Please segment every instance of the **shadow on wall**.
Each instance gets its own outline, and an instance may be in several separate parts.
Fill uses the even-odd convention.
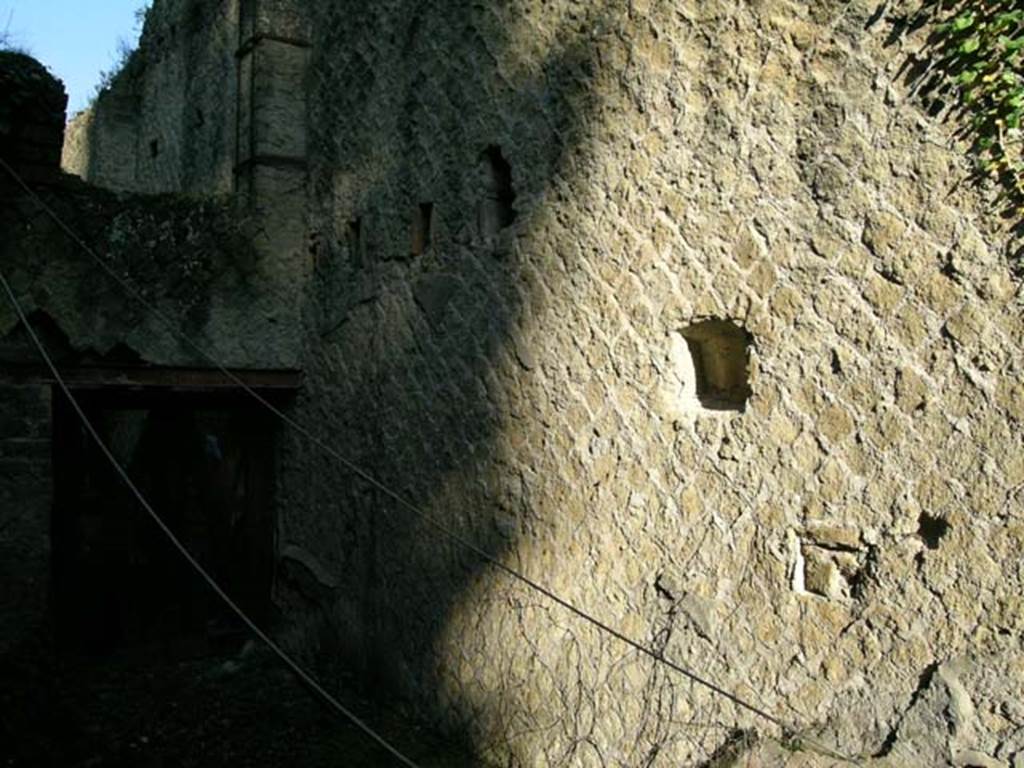
[[[306,389],[296,409],[301,421],[318,423],[321,436],[461,536],[502,559],[537,520],[528,498],[533,478],[507,464],[496,441],[515,410],[509,403],[536,365],[519,333],[571,266],[572,254],[540,249],[541,231],[560,227],[546,201],[571,206],[564,196],[584,175],[586,147],[600,107],[602,37],[615,35],[611,1],[566,6],[559,25],[542,34],[526,11],[555,15],[553,10],[516,2],[481,4],[399,0],[380,3],[323,3],[314,24],[310,153],[314,229],[310,248],[317,267],[311,305]],[[448,660],[437,655],[448,624],[473,587],[491,568],[391,499],[322,457],[293,435],[286,457],[281,545],[300,541],[342,576],[329,612],[330,658],[360,659],[368,680],[414,695],[442,721],[471,728],[468,711],[455,713],[438,699]],[[461,615],[459,632],[475,620]]]
[[[599,122],[603,86],[620,87],[612,65],[601,61],[608,43],[617,43],[628,8],[611,1],[551,5],[520,0],[485,3],[397,0],[369,3],[352,1],[312,3],[313,44],[309,72],[310,250],[316,269],[306,313],[306,385],[294,410],[299,421],[467,540],[500,558],[511,554],[538,520],[529,487],[542,479],[510,464],[500,443],[505,427],[521,407],[513,404],[538,366],[520,333],[524,325],[541,319],[547,297],[573,269],[573,255],[544,248],[547,234],[569,230],[554,209],[572,210],[573,196],[586,182],[587,146]],[[368,683],[413,695],[439,721],[477,733],[465,700],[452,707],[437,695],[451,683],[450,659],[438,654],[453,619],[464,632],[472,616],[453,617],[477,585],[492,568],[292,433],[286,436],[281,481],[279,551],[300,554],[282,568],[278,594],[297,614],[322,612],[326,621],[321,658],[341,672],[359,664]],[[168,152],[161,142],[135,133],[136,164]],[[329,579],[288,579],[305,561]]]

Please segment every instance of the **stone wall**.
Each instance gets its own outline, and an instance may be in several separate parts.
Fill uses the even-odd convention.
[[[277,185],[255,174],[248,207],[223,194],[234,187],[235,96],[226,83],[237,83],[234,54],[238,39],[238,13],[231,3],[158,2],[147,22],[140,49],[94,107],[72,127],[63,152],[95,186],[59,172],[65,98],[62,87],[38,62],[19,54],[7,54],[0,77],[8,85],[0,102],[5,157],[33,190],[31,196],[9,175],[0,172],[0,267],[49,351],[66,374],[84,367],[116,387],[118,371],[135,368],[143,378],[155,368],[209,369],[213,364],[192,345],[196,344],[220,364],[238,369],[292,371],[299,365],[299,314],[305,285],[301,260],[305,243],[294,222],[302,204],[287,207]],[[0,661],[29,658],[47,633],[50,603],[52,478],[49,469],[51,379],[12,306],[0,300],[0,418],[7,427],[0,457],[5,467],[0,546],[9,557],[5,597],[1,604]],[[147,164],[139,153],[144,137],[159,135],[158,147],[170,148],[170,160]],[[195,108],[209,109],[210,121],[193,131],[185,117]],[[134,287],[144,302],[131,295],[119,281]],[[161,381],[177,382],[173,372]],[[269,185],[277,198],[263,194]]]
[[[312,227],[319,246],[304,407],[326,437],[443,522],[607,622],[843,751],[900,764],[932,765],[975,750],[1007,763],[1019,751],[1023,722],[1013,709],[1024,679],[953,671],[1018,665],[1021,628],[1021,295],[1006,236],[973,189],[950,126],[923,115],[902,76],[926,32],[896,37],[899,9],[878,15],[869,3],[546,3],[523,1],[482,5],[402,2],[320,4],[316,15],[311,109]],[[370,664],[513,765],[690,764],[709,758],[739,727],[778,737],[773,728],[694,684],[658,668],[472,557],[372,489],[296,444],[283,539],[307,546],[340,581],[335,612],[365,641]],[[699,398],[691,326],[711,318],[749,333],[748,399],[720,407]],[[910,727],[915,706],[954,690],[974,706],[962,720]],[[495,217],[496,159],[509,165],[511,215]],[[427,247],[420,246],[426,204],[431,217]]]
[[[143,306],[17,186],[0,188],[0,225],[8,236],[0,245],[0,264],[28,314],[52,324],[70,364],[136,363],[160,366],[209,367],[209,362],[180,337],[182,333],[226,365],[239,368],[292,369],[298,367],[297,326],[289,320],[289,308],[294,302],[294,288],[275,281],[278,266],[260,258],[252,242],[254,223],[238,215],[229,199],[214,199],[198,202],[171,195],[132,198],[119,196],[68,179],[36,190],[44,202],[117,277],[140,292],[148,306]],[[18,330],[19,320],[7,301],[0,302],[0,339]],[[0,357],[0,364],[40,363],[36,352],[28,347],[20,357]]]
[[[67,97],[62,84],[51,76],[39,62],[24,54],[11,51],[0,51],[0,85],[5,95],[0,101],[0,159],[19,170],[20,174],[32,181],[49,180],[55,175],[59,165],[63,141]],[[10,181],[5,178],[0,184],[6,184]]]
[[[1024,303],[1009,236],[972,183],[951,124],[924,114],[907,79],[928,32],[905,24],[909,4],[759,2],[421,2],[309,2],[308,174],[267,174],[263,199],[290,223],[289,244],[284,263],[302,292],[305,385],[295,418],[446,526],[620,630],[845,753],[886,765],[1010,765],[1024,759],[1022,559]],[[326,618],[304,647],[415,697],[421,712],[467,733],[488,757],[510,766],[696,764],[734,754],[762,764],[832,764],[748,712],[639,656],[459,548],[425,521],[291,433],[283,457],[280,547],[319,578],[304,599],[279,583],[278,596],[295,615],[315,604]],[[295,109],[267,113],[290,124]]]
[[[235,109],[238,84],[235,61],[238,44],[238,9],[235,0],[212,2],[201,0],[155,0],[146,22],[138,49],[127,60],[123,69],[99,95],[91,107],[71,119],[63,160],[65,169],[94,184],[116,190],[145,193],[182,192],[201,194],[224,193],[232,190],[237,125]]]

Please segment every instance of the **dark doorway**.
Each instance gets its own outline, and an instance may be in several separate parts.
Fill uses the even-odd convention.
[[[55,611],[59,644],[67,651],[86,654],[139,651],[184,659],[227,649],[245,637],[237,621],[158,529],[90,438],[65,397],[58,392],[54,396],[54,442],[55,501],[52,524]],[[257,620],[265,619],[270,606],[274,559],[274,486],[275,422],[249,398],[236,392],[135,390],[106,387],[74,393],[102,437],[157,512],[191,552],[233,598]]]

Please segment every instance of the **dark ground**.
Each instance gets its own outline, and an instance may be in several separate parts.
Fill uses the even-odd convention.
[[[400,764],[341,715],[328,710],[265,650],[250,643],[241,654],[186,661],[154,661],[143,654],[87,661],[30,662],[9,657],[0,661],[0,766],[7,768],[207,768],[223,766],[242,768],[300,767],[305,768],[389,768]],[[383,707],[349,691],[331,691],[423,768],[468,768],[479,765],[462,750],[414,724],[397,706]]]

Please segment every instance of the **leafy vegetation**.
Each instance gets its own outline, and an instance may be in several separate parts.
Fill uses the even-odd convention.
[[[14,35],[11,30],[11,23],[13,19],[13,9],[8,15],[4,26],[0,31],[0,52],[10,52],[25,53],[24,48],[16,44]]]
[[[136,48],[125,37],[120,37],[118,41],[116,55],[113,65],[108,70],[102,70],[91,101],[95,101],[98,96],[111,87],[120,74],[128,68]],[[146,2],[134,11],[134,24],[132,37],[137,40],[140,36],[150,4],[150,2]]]
[[[970,142],[970,151],[976,162],[978,174],[996,182],[1011,215],[1018,220],[1024,217],[1024,155],[1022,151],[1022,125],[1024,121],[1024,3],[1020,0],[925,0],[922,12],[934,26],[929,42],[932,58],[928,87],[934,104],[945,107],[945,99],[951,96],[964,120],[963,136]]]

